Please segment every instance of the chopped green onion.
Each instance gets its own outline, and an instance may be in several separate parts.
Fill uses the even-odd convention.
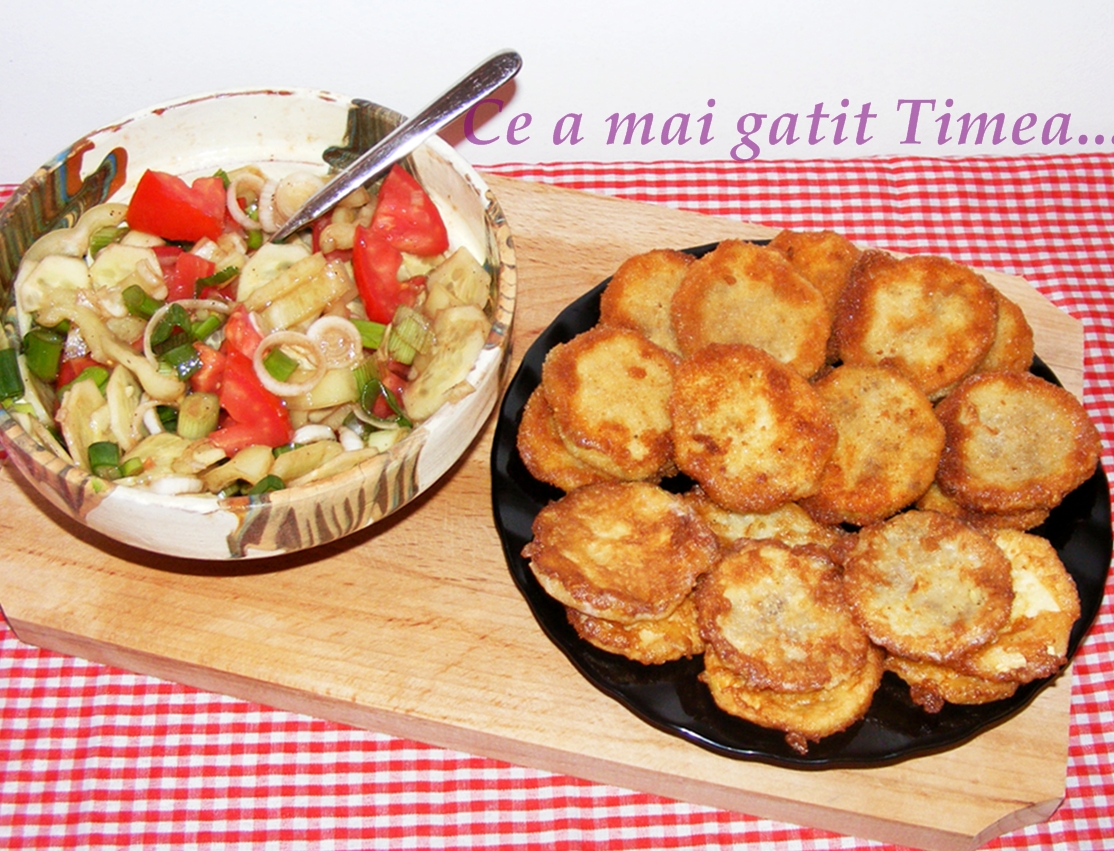
[[[218,168],[214,175],[220,178],[225,189],[227,190],[231,182],[227,172],[223,169]]]
[[[252,230],[247,232],[247,248],[250,250],[256,250],[262,247],[264,240],[264,235],[262,230]]]
[[[394,393],[377,378],[364,384],[360,393],[360,404],[366,413],[373,415],[374,405],[378,398],[382,397],[395,415],[394,422],[404,428],[411,428],[413,424],[402,409],[400,404]]]
[[[173,368],[175,374],[180,380],[184,381],[200,370],[203,365],[200,355],[189,339],[159,354],[159,360]]]
[[[205,319],[194,324],[191,332],[194,340],[203,341],[221,327],[223,320],[219,314],[214,313]]]
[[[107,479],[120,478],[120,450],[118,444],[110,441],[101,441],[90,444],[88,450],[88,458],[90,469],[94,475]]]
[[[139,284],[133,284],[124,289],[122,296],[123,301],[130,314],[148,319],[161,307],[163,303],[149,295]]]
[[[177,432],[178,412],[175,407],[168,405],[156,406],[156,413],[164,429],[169,432]]]
[[[203,288],[210,287],[218,287],[228,282],[234,278],[239,274],[239,268],[234,266],[228,266],[211,275],[197,279],[195,283],[195,294],[200,293]]]
[[[55,330],[35,325],[23,338],[23,351],[26,365],[29,371],[38,378],[47,382],[54,382],[57,378],[66,337]]]
[[[381,344],[386,327],[384,324],[369,320],[357,319],[352,319],[351,321],[359,331],[363,348],[371,350],[377,350]]]
[[[181,304],[174,302],[167,309],[165,314],[151,334],[151,343],[156,355],[159,354],[158,346],[167,342],[175,333],[175,329],[182,331],[187,331],[192,328],[192,322],[188,312]],[[168,344],[169,348],[181,343]]]
[[[15,349],[5,348],[0,351],[0,399],[14,399],[24,396],[24,387],[19,368],[18,355]]]
[[[89,249],[90,255],[95,258],[104,248],[113,243],[118,242],[129,232],[127,226],[110,226],[101,227],[90,236]]]
[[[166,361],[166,355],[171,351],[179,348],[183,346],[191,346],[194,341],[192,329],[188,330],[178,328],[169,335],[160,340],[156,343],[152,342],[152,351],[158,359]]]
[[[247,491],[248,495],[259,495],[270,492],[284,489],[285,485],[281,478],[273,474],[268,474],[261,479]]]
[[[389,355],[395,360],[404,364],[411,364],[417,354],[429,351],[433,341],[432,330],[428,321],[422,314],[404,305],[398,308],[393,318],[387,344]]]
[[[269,350],[262,358],[263,365],[269,374],[277,381],[286,382],[298,368],[299,362],[285,353],[280,348],[276,347]]]
[[[120,471],[121,477],[132,477],[138,475],[144,471],[144,463],[142,459],[137,457],[133,457],[125,460],[120,465]]]
[[[273,448],[272,453],[274,457],[278,457],[297,448],[297,444],[290,443],[290,444],[281,445]]]
[[[212,393],[197,392],[186,395],[181,404],[178,415],[178,423],[177,432],[180,436],[190,440],[195,440],[205,437],[216,429],[219,420],[220,408],[218,396]]]
[[[103,393],[107,384],[110,374],[108,368],[98,365],[86,367],[71,381],[58,390],[58,396],[59,398],[71,387],[79,381],[87,380],[91,380],[95,382],[99,390]]]
[[[236,480],[231,482],[218,492],[218,496],[222,498],[230,498],[243,495],[244,489],[246,483],[242,480]]]

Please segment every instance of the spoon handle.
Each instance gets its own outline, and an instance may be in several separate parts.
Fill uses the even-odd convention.
[[[516,51],[505,51],[494,55],[479,65],[415,116],[402,123],[338,174],[316,193],[272,235],[271,241],[280,242],[328,211],[344,197],[416,149],[421,143],[516,75],[521,67],[522,59]]]

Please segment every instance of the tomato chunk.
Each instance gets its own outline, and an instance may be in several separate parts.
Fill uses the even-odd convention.
[[[381,185],[370,228],[397,250],[422,256],[437,255],[447,250],[449,245],[446,226],[437,208],[430,197],[411,175],[400,166],[394,165]]]
[[[129,227],[173,241],[193,242],[205,237],[217,240],[223,232],[225,206],[223,184],[218,177],[198,178],[190,185],[175,175],[149,170],[140,179],[128,208],[126,219]]]
[[[262,340],[262,334],[251,321],[249,312],[241,304],[233,308],[225,325],[224,330],[225,339],[222,348],[226,353],[236,351],[250,359],[254,356],[255,351]]]
[[[404,282],[399,280],[398,275],[402,262],[401,252],[371,229],[358,225],[355,233],[352,260],[355,281],[369,320],[385,324],[390,322],[399,304],[413,304],[424,285],[424,277]]]
[[[286,407],[282,400],[264,387],[257,376],[251,359],[236,351],[230,351],[226,357],[218,395],[221,407],[226,411],[231,421],[209,435],[208,440],[231,456],[247,446],[258,444],[274,447],[290,443],[294,433]]]
[[[184,252],[178,255],[172,270],[163,274],[168,290],[167,301],[173,301],[196,298],[196,285],[198,280],[213,275],[215,271],[215,264],[210,260],[188,252]]]
[[[226,356],[221,352],[201,342],[194,342],[194,348],[198,353],[201,363],[201,368],[191,375],[190,380],[191,389],[195,392],[205,392],[214,393],[218,392],[223,375]]]

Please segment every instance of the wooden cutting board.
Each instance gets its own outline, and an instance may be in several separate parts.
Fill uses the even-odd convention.
[[[123,548],[67,520],[26,486],[10,466],[0,470],[0,526],[6,546],[0,559],[0,606],[18,637],[31,644],[244,699],[428,743],[705,805],[925,849],[971,849],[1002,833],[1048,818],[1064,796],[1069,729],[1070,669],[1018,716],[954,750],[873,770],[795,771],[720,757],[651,728],[588,684],[542,633],[509,576],[492,518],[489,465],[494,418],[463,460],[421,500],[361,534],[308,554],[240,563],[190,563]],[[731,237],[767,237],[773,230],[743,223],[494,177],[490,179],[514,233],[521,278],[514,342],[515,362],[562,307],[609,275],[626,256],[655,247],[687,247]],[[1035,330],[1038,352],[1070,389],[1081,395],[1083,334],[1080,323],[1062,313],[1019,278],[987,275],[1024,308]]]

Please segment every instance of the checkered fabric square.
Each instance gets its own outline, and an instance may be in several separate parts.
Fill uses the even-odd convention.
[[[13,848],[536,849],[699,849],[768,847],[793,851],[876,848],[876,844],[535,771],[254,705],[25,646],[0,622],[0,845]],[[782,227],[838,230],[857,240],[905,252],[931,252],[1025,277],[1056,304],[1084,322],[1086,340],[1085,401],[1105,440],[1104,466],[1111,470],[1114,436],[1114,156],[1052,157],[819,161],[500,164],[481,168],[486,172]],[[1076,660],[1066,801],[1050,820],[989,842],[992,849],[1109,849],[1114,829],[1114,600],[1108,585],[1105,603]]]

